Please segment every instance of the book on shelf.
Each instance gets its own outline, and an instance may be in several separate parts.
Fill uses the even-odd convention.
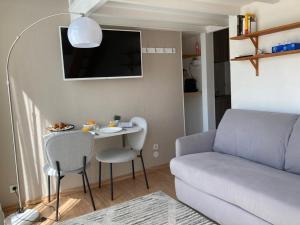
[[[238,15],[237,18],[237,36],[244,35],[258,31],[257,30],[257,23],[256,18],[254,14],[248,14],[248,13],[244,15]]]

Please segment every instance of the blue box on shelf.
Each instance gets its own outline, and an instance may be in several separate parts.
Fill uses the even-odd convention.
[[[276,53],[285,51],[289,51],[296,50],[300,49],[300,43],[290,43],[288,44],[282,45],[284,44],[282,44],[272,47],[272,53]]]
[[[300,49],[300,43],[290,43],[285,45],[284,46],[284,51],[289,51],[296,50]]]
[[[284,51],[284,45],[283,44],[279,44],[279,45],[272,47],[272,53],[276,53]]]

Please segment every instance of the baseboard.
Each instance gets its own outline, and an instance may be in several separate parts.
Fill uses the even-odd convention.
[[[48,203],[48,196],[43,196],[32,200],[28,200],[22,203],[26,207],[31,207],[42,202]],[[75,194],[82,191],[82,186],[78,186],[80,187],[76,187],[63,190],[64,191],[59,194],[63,197],[68,195]],[[156,171],[162,169],[169,168],[169,164],[165,164],[161,165],[148,168],[147,169],[147,173],[155,172]],[[3,207],[3,211],[6,216],[10,213],[15,212],[17,209],[16,203],[15,205],[14,205]],[[114,182],[116,182],[128,179],[132,179],[132,174],[130,173],[128,174],[115,177],[114,178]],[[102,181],[102,185],[109,185],[111,180],[107,179]],[[135,176],[141,176],[143,175],[143,171],[141,170],[135,172]],[[98,187],[98,182],[90,184],[91,188],[95,188]],[[56,194],[52,194],[50,199],[56,198]]]

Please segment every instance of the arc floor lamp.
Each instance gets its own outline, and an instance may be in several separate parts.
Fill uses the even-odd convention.
[[[82,16],[72,21],[68,29],[68,38],[72,46],[78,48],[92,48],[97,47],[101,44],[102,38],[102,31],[100,25],[96,22],[90,18],[84,16],[84,14],[72,12],[63,12],[61,13],[53,14],[40,19],[28,26],[17,36],[15,40],[12,44],[10,48],[7,56],[6,67],[6,72],[7,86],[10,116],[11,129],[15,168],[16,170],[18,201],[18,211],[10,216],[6,218],[5,222],[12,225],[19,224],[17,225],[25,224],[29,224],[33,222],[36,222],[39,217],[39,213],[33,209],[28,209],[24,210],[21,197],[20,188],[20,183],[18,161],[18,153],[16,143],[15,123],[14,110],[12,102],[12,98],[9,69],[11,56],[14,49],[19,39],[28,31],[33,27],[38,24],[50,18],[59,16],[64,15],[79,15]]]

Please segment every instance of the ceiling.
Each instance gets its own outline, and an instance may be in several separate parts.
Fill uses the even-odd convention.
[[[224,28],[228,26],[228,15],[238,15],[241,6],[254,2],[256,0],[73,0],[70,3],[70,11],[77,11],[86,13],[93,17],[103,25],[110,25],[132,27],[140,27],[152,29],[158,29],[173,30],[187,32],[207,32]],[[264,2],[267,4],[278,2],[278,0],[259,0],[259,2]]]

